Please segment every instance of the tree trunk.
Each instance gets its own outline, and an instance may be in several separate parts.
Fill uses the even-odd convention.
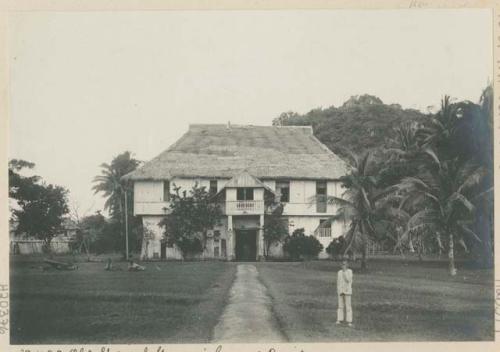
[[[450,233],[449,236],[449,250],[448,254],[449,262],[449,272],[451,276],[455,276],[457,272],[457,270],[455,266],[454,249],[454,238],[453,233]]]
[[[363,241],[362,250],[361,267],[362,270],[365,270],[367,267],[367,250],[368,252],[367,240]]]

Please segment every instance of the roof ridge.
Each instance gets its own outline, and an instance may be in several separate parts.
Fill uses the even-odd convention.
[[[289,129],[307,129],[312,131],[312,127],[311,125],[301,126],[285,126],[265,125],[243,124],[232,124],[232,123],[228,126],[227,124],[217,123],[212,124],[202,123],[191,123],[188,125],[189,129],[193,128],[206,127],[217,127],[234,128],[257,127],[262,128],[266,128]]]

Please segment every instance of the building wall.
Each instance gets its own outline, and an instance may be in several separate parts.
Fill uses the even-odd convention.
[[[336,206],[332,204],[328,204],[325,213],[317,212],[315,196],[316,196],[316,181],[306,180],[290,180],[290,200],[285,206],[283,215],[316,215],[321,216],[324,214],[335,214],[336,210]],[[329,181],[327,184],[327,195],[332,196],[339,196],[339,187],[338,182]]]
[[[152,238],[144,240],[141,256],[145,258],[152,259],[161,257],[161,239],[163,235],[162,230],[158,225],[169,203],[163,201],[163,182],[144,181],[134,183],[134,214],[143,216],[143,223],[144,227],[151,230],[153,234]],[[336,206],[329,204],[325,213],[317,213],[315,198],[316,192],[316,181],[304,180],[290,180],[290,202],[285,204],[283,215],[289,219],[290,228],[290,235],[295,229],[304,228],[306,235],[313,235],[321,219],[327,219],[336,212]],[[199,258],[210,258],[214,256],[214,247],[221,245],[220,240],[226,239],[227,255],[229,259],[233,255],[234,243],[228,230],[228,219],[224,217],[221,225],[214,229],[220,231],[221,235],[218,244],[213,237],[207,240],[205,252]],[[210,179],[175,179],[170,182],[171,192],[174,186],[180,186],[184,191],[192,188],[197,181],[199,185],[209,188]],[[332,223],[331,237],[317,237],[325,249],[333,239],[343,234],[346,226],[342,223],[336,222]],[[233,228],[253,227],[258,226],[259,218],[254,216],[241,217],[233,216]],[[340,197],[342,191],[338,182],[327,181],[327,195]],[[176,248],[167,248],[167,259],[181,259],[181,254]],[[236,201],[236,188],[230,188],[226,190],[226,201]],[[271,247],[271,255],[278,256],[283,256],[281,245]],[[263,189],[255,189],[254,200],[262,200],[264,195]],[[275,180],[263,180],[265,184],[275,191],[276,184]],[[228,181],[222,178],[218,183],[218,191]],[[326,257],[327,253],[323,251],[319,257]]]
[[[284,211],[284,215],[316,215],[321,216],[325,214],[333,214],[337,211],[335,205],[329,204],[327,206],[326,213],[318,213],[316,207],[316,203],[314,198],[316,194],[316,181],[312,180],[290,180],[290,202],[286,203]],[[134,215],[160,215],[164,214],[169,205],[163,198],[163,181],[136,181],[134,184]],[[170,190],[172,193],[175,186],[181,187],[181,190],[190,190],[196,183],[209,189],[210,179],[196,179],[176,178],[170,181]],[[327,194],[333,196],[341,196],[341,191],[339,182],[327,181]],[[226,201],[236,201],[236,189],[228,189],[226,195]],[[254,196],[254,200],[263,200],[263,189],[256,189]],[[276,184],[275,180],[264,180],[263,182],[275,191]],[[218,190],[220,190],[228,180],[224,179],[218,179]]]
[[[143,216],[142,219],[144,228],[146,232],[141,249],[141,259],[161,259],[161,243],[163,238],[164,232],[163,228],[159,226],[162,216]],[[230,257],[233,254],[230,245],[230,240],[228,232],[227,218],[223,217],[218,225],[209,233],[204,252],[197,257],[200,259],[214,258],[214,248],[219,246],[219,254],[221,254],[222,248],[222,240],[226,240],[226,257]],[[182,258],[181,252],[176,248],[167,246],[166,251],[166,259],[169,260],[174,259],[178,260]],[[217,242],[213,232],[220,231],[220,237],[218,242]],[[220,255],[219,255],[219,259],[225,259]]]
[[[134,215],[163,215],[169,207],[169,203],[163,199],[164,191],[163,189],[164,185],[164,181],[134,181]],[[200,187],[205,187],[208,191],[210,184],[210,179],[197,179],[175,178],[169,182],[170,190],[169,188],[170,193],[173,193],[175,187],[179,187],[183,190],[189,191],[197,182]],[[220,190],[227,181],[226,179],[217,179],[218,190]]]
[[[304,228],[304,233],[308,236],[315,235],[314,231],[316,230],[320,223],[320,220],[324,220],[328,219],[328,215],[319,217],[317,216],[289,216],[288,219],[289,226],[289,230],[290,236],[296,229]],[[315,236],[323,246],[323,250],[318,257],[325,258],[329,255],[326,252],[326,247],[330,244],[333,239],[338,237],[342,235],[345,231],[345,227],[344,222],[336,221],[331,224],[331,236],[327,237],[321,237],[317,235]]]

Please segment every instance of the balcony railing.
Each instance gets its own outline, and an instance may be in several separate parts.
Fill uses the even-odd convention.
[[[225,212],[228,214],[260,214],[264,212],[264,200],[242,200],[240,201],[226,201]]]

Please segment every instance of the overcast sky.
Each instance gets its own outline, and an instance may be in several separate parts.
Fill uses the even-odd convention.
[[[91,192],[92,179],[99,171],[99,165],[126,150],[132,151],[139,160],[150,160],[174,142],[187,130],[189,123],[222,123],[270,125],[273,118],[286,111],[306,112],[314,108],[340,105],[352,95],[369,93],[378,96],[385,102],[423,110],[432,105],[437,106],[442,96],[448,94],[456,98],[477,101],[482,90],[492,78],[492,17],[488,10],[433,10],[345,11],[217,11],[197,12],[193,11],[98,13],[20,13],[10,19],[10,157],[25,159],[36,163],[36,172],[49,182],[69,188],[71,204],[78,204],[81,213],[101,209],[104,201]]]

